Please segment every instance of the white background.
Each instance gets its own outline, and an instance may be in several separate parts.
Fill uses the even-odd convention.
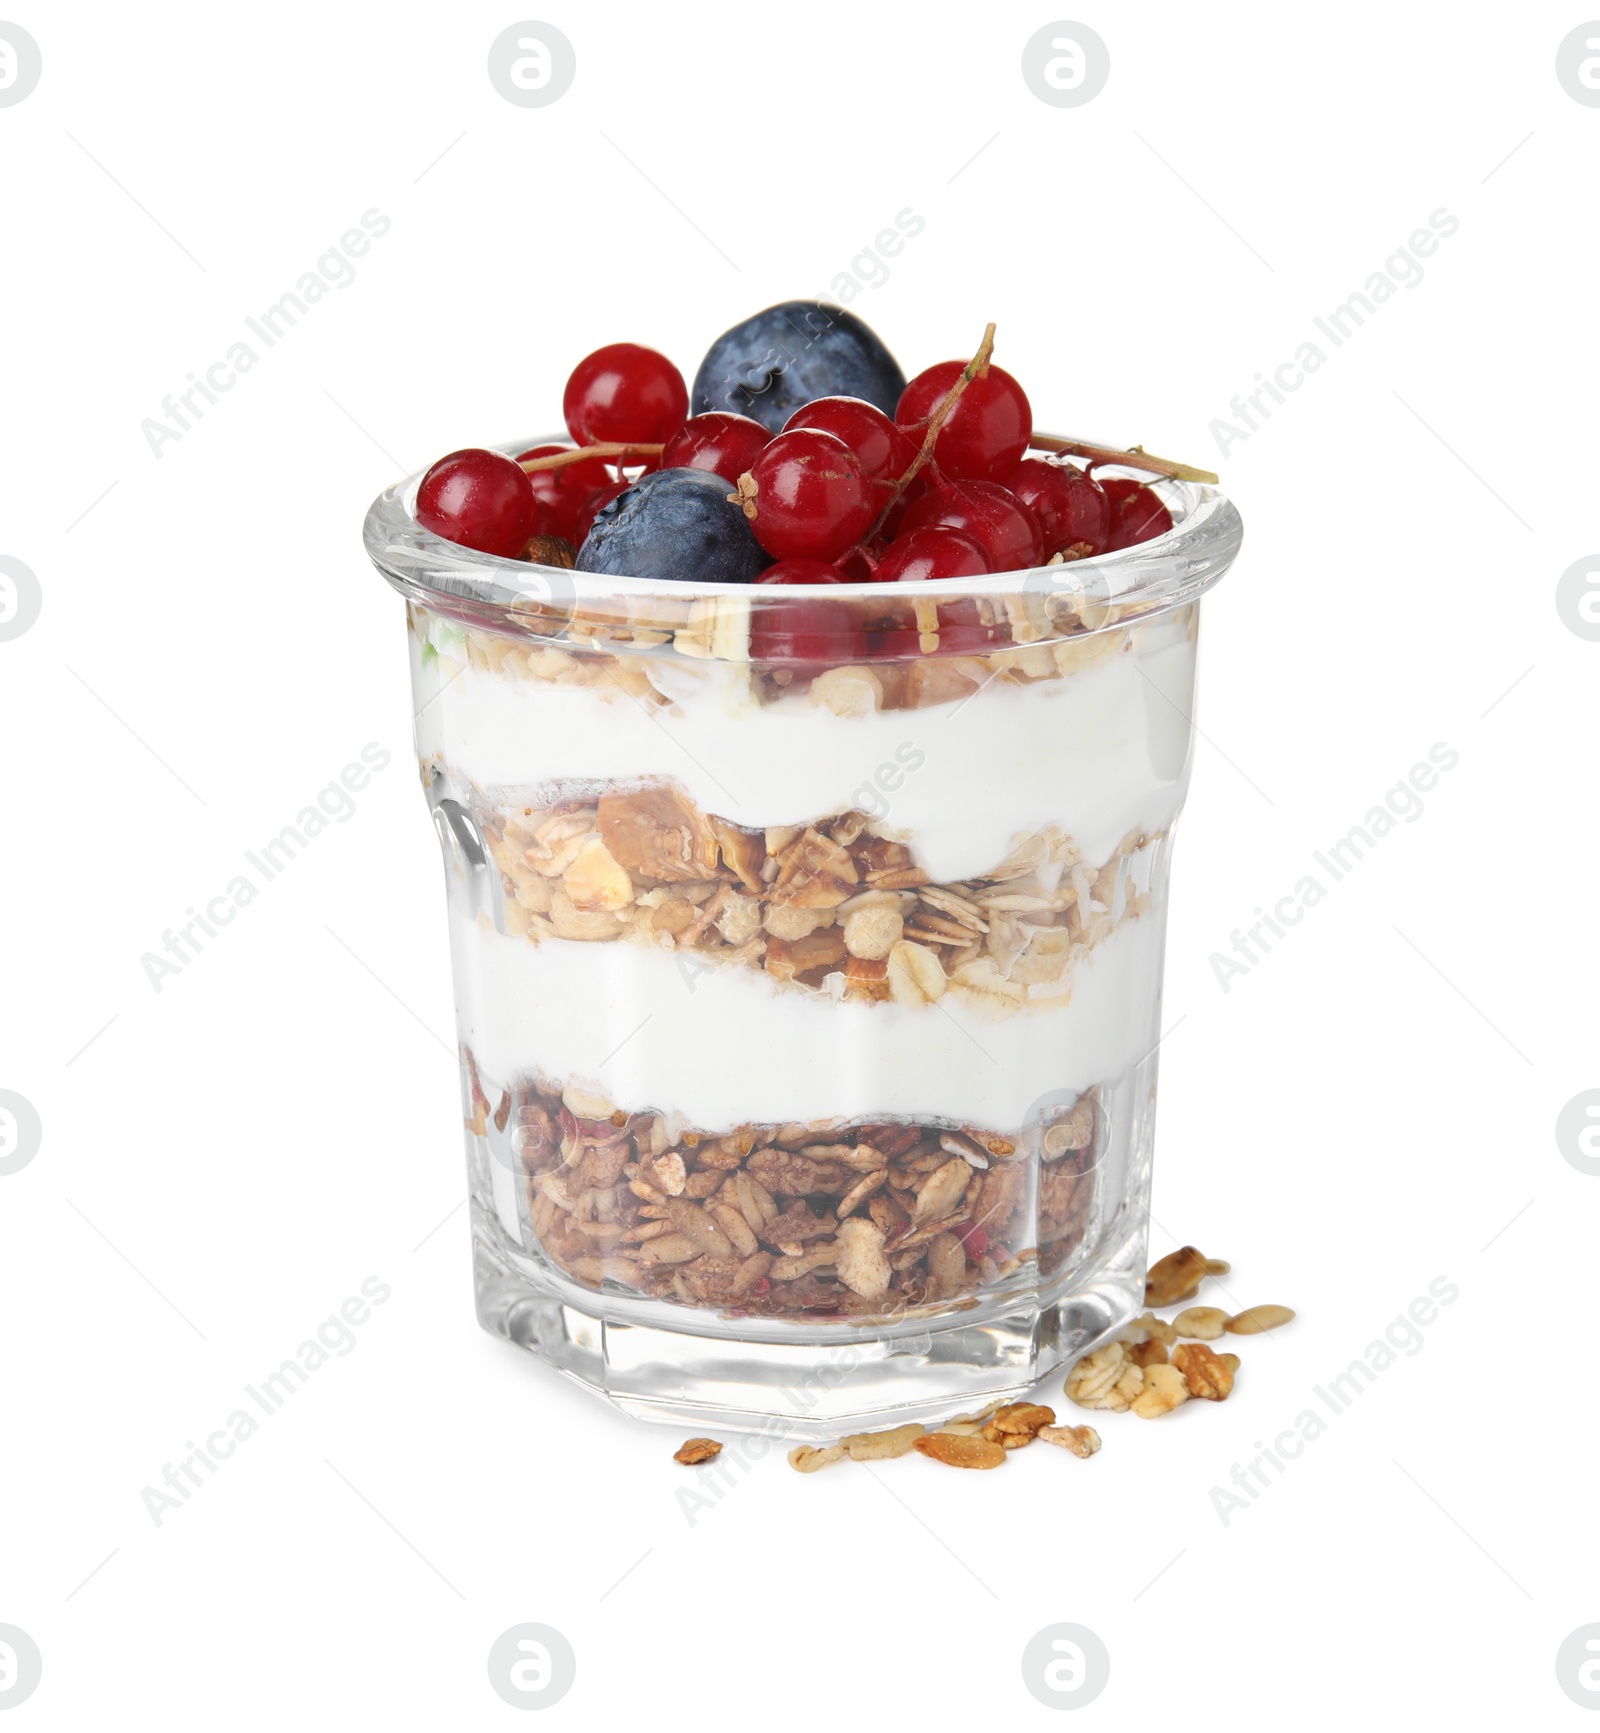
[[[502,1727],[516,1718],[487,1685],[489,1644],[519,1620],[558,1626],[579,1660],[555,1725],[1056,1724],[1022,1685],[1022,1647],[1050,1622],[1089,1625],[1112,1655],[1093,1726],[1578,1722],[1554,1675],[1557,1645],[1600,1612],[1594,1574],[1592,1247],[1600,1184],[1560,1158],[1556,1114],[1599,1079],[1591,985],[1600,956],[1585,910],[1597,832],[1590,760],[1599,651],[1557,616],[1556,578],[1593,549],[1595,180],[1600,118],[1557,84],[1556,46],[1587,15],[1568,6],[1095,6],[1078,13],[1110,46],[1110,83],[1083,109],[1046,107],[1020,78],[1022,43],[1062,13],[1029,5],[555,6],[578,77],[549,109],[511,107],[485,76],[488,42],[526,13],[486,4],[132,8],[11,3],[44,54],[38,90],[0,115],[4,328],[0,549],[38,573],[43,614],[0,654],[7,799],[0,1079],[41,1113],[42,1152],[0,1183],[0,1617],[38,1642],[45,1678],[16,1725]],[[773,1452],[688,1520],[672,1433],[624,1419],[478,1330],[472,1316],[440,866],[409,756],[401,606],[363,561],[358,525],[378,489],[445,450],[553,426],[570,364],[601,341],[638,339],[693,365],[716,332],[774,299],[822,291],[908,206],[927,227],[854,304],[912,370],[971,350],[989,319],[1042,424],[1219,467],[1248,524],[1243,558],[1206,607],[1198,760],[1174,878],[1153,1253],[1190,1240],[1234,1261],[1231,1296],[1300,1309],[1276,1340],[1248,1343],[1237,1395],[1154,1424],[1107,1415],[1093,1462],[1035,1447],[995,1475],[959,1475],[918,1458],[800,1478]],[[393,1295],[298,1396],[158,1529],[140,1495],[371,1275]],[[394,758],[338,823],[157,995],[139,962],[372,741]],[[1440,741],[1460,765],[1272,954],[1223,992],[1209,961]],[[373,206],[392,230],[201,422],[154,458],[139,428]],[[1224,1526],[1209,1496],[1441,1275],[1460,1297],[1258,1500]],[[1211,425],[1441,208],[1460,229],[1269,421],[1219,459]]]

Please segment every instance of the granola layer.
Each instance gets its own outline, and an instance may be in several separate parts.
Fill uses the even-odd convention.
[[[468,1049],[469,1128],[522,1176],[519,1223],[525,1251],[544,1256],[570,1279],[595,1291],[622,1291],[720,1314],[862,1321],[970,1306],[991,1289],[1024,1288],[1063,1269],[1083,1242],[1093,1216],[1102,1116],[1093,1090],[1012,1134],[919,1119],[749,1124],[718,1133],[694,1129],[668,1113],[626,1111],[576,1085],[532,1075],[500,1088],[483,1076]]]
[[[763,969],[775,982],[840,999],[921,1007],[954,992],[998,1015],[1054,1004],[1068,994],[1077,963],[1121,925],[1150,912],[1150,834],[1133,830],[1104,863],[1086,863],[1075,843],[1053,827],[1023,839],[990,873],[936,885],[908,847],[856,810],[811,824],[751,830],[699,809],[677,784],[662,781],[534,805],[473,807],[503,881],[505,929],[538,944],[549,939],[645,945],[715,964]]]

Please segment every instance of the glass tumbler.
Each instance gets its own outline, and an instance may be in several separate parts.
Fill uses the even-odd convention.
[[[1230,567],[1243,535],[1238,513],[1214,487],[1156,481],[1175,526],[1157,540],[1105,556],[973,579],[801,589],[599,576],[473,553],[419,527],[415,475],[379,496],[364,526],[369,556],[406,601],[419,769],[444,856],[480,1323],[623,1408],[647,1418],[818,1440],[1019,1395],[1142,1310],[1169,865],[1190,771],[1200,597]]]

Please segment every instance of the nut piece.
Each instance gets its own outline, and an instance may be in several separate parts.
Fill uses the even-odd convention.
[[[976,1469],[991,1469],[1003,1465],[1008,1454],[1003,1446],[981,1436],[959,1436],[944,1431],[924,1435],[916,1440],[913,1447],[920,1453],[948,1466]]]
[[[1211,1261],[1193,1246],[1185,1246],[1159,1260],[1148,1272],[1145,1297],[1147,1307],[1162,1307],[1189,1299],[1197,1292],[1202,1278],[1211,1271]],[[1227,1266],[1221,1264],[1220,1269],[1225,1272]]]
[[[723,1444],[719,1441],[703,1437],[695,1437],[687,1440],[674,1454],[674,1460],[685,1465],[693,1465],[709,1461],[718,1455],[723,1449]]]
[[[886,959],[903,934],[903,922],[897,907],[879,904],[854,909],[846,918],[844,924],[844,943],[850,955],[859,959],[876,960]]]
[[[1184,1375],[1175,1365],[1159,1365],[1148,1368],[1144,1373],[1145,1387],[1131,1405],[1132,1411],[1143,1418],[1156,1418],[1169,1412],[1189,1399],[1189,1392]]]
[[[1229,1352],[1218,1356],[1219,1361],[1233,1374],[1237,1374],[1241,1365],[1240,1357],[1236,1354]]]
[[[836,1237],[835,1269],[840,1281],[863,1298],[876,1299],[883,1297],[888,1291],[892,1273],[884,1249],[884,1235],[875,1223],[864,1217],[851,1217],[840,1224]]]
[[[1167,1346],[1159,1340],[1153,1339],[1140,1343],[1128,1345],[1128,1354],[1131,1361],[1142,1368],[1157,1364],[1166,1364],[1169,1358]]]
[[[909,1423],[887,1431],[859,1433],[841,1439],[841,1446],[853,1461],[874,1461],[892,1459],[908,1454],[925,1434],[925,1428],[919,1424]]]
[[[1292,1321],[1296,1314],[1290,1308],[1280,1305],[1263,1305],[1250,1308],[1228,1319],[1225,1326],[1228,1333],[1250,1335],[1268,1332],[1281,1327]]]
[[[1233,1389],[1233,1371],[1203,1341],[1183,1344],[1173,1351],[1172,1363],[1182,1374],[1190,1396],[1215,1401],[1225,1400]]]
[[[844,1444],[834,1444],[821,1448],[798,1446],[790,1451],[787,1458],[789,1465],[798,1472],[805,1473],[815,1472],[843,1459],[846,1455]]]
[[[1221,1308],[1200,1306],[1188,1308],[1180,1312],[1172,1321],[1172,1327],[1178,1336],[1210,1341],[1221,1337],[1228,1322],[1228,1316]]]
[[[1078,1361],[1068,1373],[1064,1387],[1065,1393],[1075,1404],[1086,1408],[1119,1412],[1126,1411],[1143,1390],[1145,1380],[1151,1374],[1129,1360],[1126,1345],[1110,1341]],[[1160,1367],[1152,1367],[1149,1372],[1161,1371]]]
[[[1101,1449],[1101,1440],[1098,1433],[1089,1425],[1073,1426],[1046,1425],[1036,1435],[1039,1439],[1063,1447],[1081,1459],[1086,1459]]]

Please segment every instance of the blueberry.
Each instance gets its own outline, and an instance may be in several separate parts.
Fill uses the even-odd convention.
[[[747,414],[776,434],[795,410],[823,396],[854,396],[870,402],[892,418],[906,381],[901,368],[874,332],[852,313],[826,303],[796,300],[775,305],[727,331],[712,344],[697,373],[692,392],[691,415],[716,410]]]
[[[647,474],[599,511],[577,555],[578,571],[641,578],[710,583],[748,583],[772,561],[755,539],[740,506],[729,501],[730,483],[712,471],[676,467]]]

